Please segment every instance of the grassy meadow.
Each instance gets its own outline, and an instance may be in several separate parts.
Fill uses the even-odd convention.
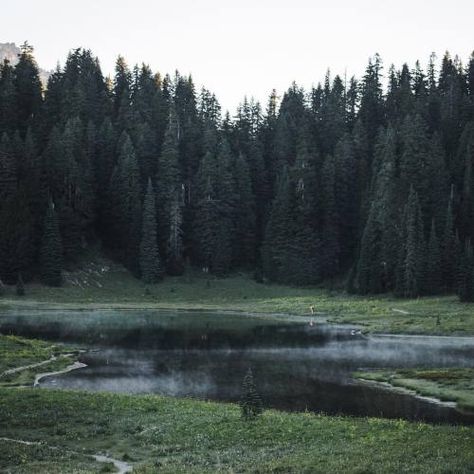
[[[27,285],[25,297],[16,296],[13,288],[7,288],[0,300],[0,309],[15,308],[85,309],[92,308],[138,308],[203,309],[260,313],[279,313],[310,316],[310,306],[314,308],[316,320],[326,320],[336,323],[348,323],[360,325],[365,332],[455,335],[474,335],[474,304],[460,303],[456,296],[430,297],[404,300],[388,295],[366,297],[349,295],[338,289],[330,290],[323,288],[296,288],[282,285],[257,283],[248,274],[238,274],[219,279],[191,270],[181,277],[168,277],[159,284],[146,286],[121,268],[105,270],[99,265],[69,274],[64,286],[59,288],[49,288],[36,284]]]
[[[271,410],[255,421],[243,421],[237,405],[153,396],[135,396],[27,389],[0,389],[1,404],[0,417],[0,437],[42,442],[41,446],[25,446],[10,442],[0,442],[0,472],[39,472],[58,473],[99,472],[107,466],[94,466],[87,455],[104,453],[132,464],[136,473],[221,472],[372,472],[397,473],[401,472],[466,473],[474,470],[474,427],[442,426],[369,418],[332,417],[308,413],[290,414]],[[76,452],[83,453],[83,460],[77,458]]]
[[[466,473],[474,471],[474,427],[450,426],[371,418],[336,417],[307,413],[288,413],[268,410],[255,422],[242,421],[238,405],[149,395],[137,396],[25,388],[20,386],[31,385],[36,373],[63,368],[73,362],[75,357],[63,357],[71,348],[42,341],[0,334],[0,372],[57,358],[43,366],[0,377],[0,461],[0,473],[70,473],[115,472],[113,464],[97,462],[91,455],[102,454],[130,463],[135,473],[296,472],[397,473],[401,472]],[[272,314],[303,315],[322,321],[357,324],[366,332],[386,332],[415,334],[474,335],[474,311],[472,306],[460,303],[452,296],[411,300],[399,300],[387,295],[375,297],[359,297],[321,288],[295,288],[257,283],[243,273],[224,279],[215,279],[194,271],[179,278],[166,278],[161,284],[146,286],[123,271],[102,272],[97,269],[70,277],[62,288],[48,288],[28,283],[25,297],[16,296],[13,288],[8,288],[0,298],[0,311],[10,309],[40,309],[51,311],[66,309],[146,308],[199,309]],[[365,378],[391,383],[444,399],[457,400],[460,406],[471,407],[473,374],[471,369],[450,370],[436,377],[414,370],[360,374]],[[315,316],[310,315],[310,306],[314,306]],[[36,444],[19,443],[11,440],[32,442]]]
[[[412,390],[421,395],[435,398],[445,401],[454,401],[460,410],[470,411],[474,413],[474,368],[446,368],[442,369],[413,369],[381,370],[366,372],[359,372],[355,374],[356,378],[378,382],[385,382],[395,387],[399,387]]]

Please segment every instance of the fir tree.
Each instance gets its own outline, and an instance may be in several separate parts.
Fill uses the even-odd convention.
[[[182,227],[182,207],[180,198],[176,198],[171,205],[169,218],[170,222],[169,234],[167,252],[167,259],[166,266],[167,270],[170,275],[181,275],[184,270],[183,254]]]
[[[470,240],[466,241],[462,262],[459,268],[460,277],[458,291],[459,297],[462,302],[474,302],[474,262],[473,249]]]
[[[399,266],[400,264],[399,272],[400,277],[397,286],[398,293],[406,297],[415,297],[422,294],[424,286],[424,265],[425,259],[424,250],[425,246],[424,242],[423,225],[422,215],[417,193],[412,186],[405,209],[404,226],[404,235],[405,239],[402,243]]]
[[[24,44],[16,67],[4,61],[0,69],[0,278],[13,286],[20,272],[27,281],[50,266],[44,248],[45,210],[49,216],[48,198],[53,202],[60,252],[56,251],[55,284],[60,281],[61,253],[66,262],[75,261],[88,245],[101,241],[105,250],[139,277],[141,270],[142,216],[149,177],[155,192],[158,251],[169,274],[182,274],[185,260],[222,276],[234,269],[258,267],[268,279],[300,286],[351,273],[347,279],[352,292],[371,293],[393,291],[402,296],[450,292],[462,286],[463,300],[469,294],[464,242],[474,239],[474,60],[471,56],[465,68],[458,58],[445,54],[438,74],[433,54],[426,72],[420,66],[389,69],[387,94],[382,87],[382,59],[377,55],[371,59],[361,80],[351,78],[348,87],[340,77],[327,74],[323,82],[307,92],[294,83],[280,99],[273,90],[265,113],[258,102],[244,98],[233,120],[228,113],[223,120],[217,96],[205,88],[197,96],[191,76],[162,76],[144,65],[129,68],[124,58],[118,58],[114,79],[104,78],[97,60],[88,49],[71,50],[63,67],[57,66],[43,92],[31,45]]]
[[[14,68],[10,65],[9,61],[5,59],[3,65],[0,65],[0,137],[4,133],[10,133],[16,129],[18,124],[17,117],[17,99],[14,81]]]
[[[332,277],[339,273],[340,267],[340,237],[339,232],[340,220],[339,209],[337,205],[336,190],[336,176],[335,161],[332,156],[327,156],[325,160],[322,172],[323,176],[323,211],[322,250],[322,259],[323,275],[326,277]]]
[[[43,283],[49,286],[60,286],[62,282],[62,278],[61,274],[62,268],[62,246],[58,220],[53,202],[50,201],[45,217],[43,231],[43,235],[41,245],[40,254],[41,276]]]
[[[148,182],[147,190],[143,206],[143,219],[141,240],[140,247],[140,267],[142,280],[146,283],[155,283],[164,275],[158,248],[155,198],[151,178]]]
[[[396,168],[397,159],[396,152],[396,135],[394,129],[390,127],[380,133],[375,149],[375,156],[373,161],[374,177],[371,188],[371,206],[360,244],[359,256],[355,274],[354,287],[363,293],[375,293],[390,290],[395,287],[395,278],[400,242],[399,218],[398,213],[399,204]]]
[[[455,234],[454,227],[453,204],[453,193],[448,203],[445,221],[445,225],[441,249],[442,249],[442,268],[441,268],[443,279],[443,284],[447,291],[453,288],[455,281],[455,261],[456,257],[455,252]]]
[[[33,55],[34,48],[26,42],[21,47],[21,52],[19,56],[19,61],[15,68],[15,77],[14,81],[16,96],[16,113],[18,120],[18,125],[21,130],[26,130],[33,122],[40,110],[42,99],[42,88],[39,76],[39,70]]]
[[[377,293],[383,291],[383,277],[384,271],[383,262],[381,258],[382,251],[381,247],[382,227],[380,220],[379,213],[375,203],[373,201],[361,240],[359,258],[357,264],[355,283],[355,287],[360,294]]]
[[[171,230],[171,214],[173,206],[177,203],[184,206],[183,184],[180,177],[179,152],[179,124],[175,108],[171,104],[169,121],[165,136],[161,155],[159,159],[158,188],[159,203],[160,229],[163,243],[170,239]],[[171,255],[167,255],[167,261],[171,259]]]
[[[106,237],[116,254],[133,273],[139,274],[139,263],[138,259],[141,230],[141,212],[142,208],[141,197],[140,173],[134,147],[129,135],[125,131],[121,137],[120,151],[117,164],[111,178],[108,189],[108,204],[109,208],[107,232]]]
[[[251,369],[249,368],[243,380],[242,387],[242,394],[240,402],[240,405],[242,417],[246,420],[252,420],[256,418],[263,413],[263,407],[261,399],[257,391],[255,386],[253,374]]]
[[[284,282],[286,278],[286,273],[288,254],[288,243],[290,242],[291,222],[292,211],[291,204],[290,183],[287,169],[285,166],[280,173],[277,185],[277,193],[273,202],[265,232],[265,236],[262,248],[262,259],[263,271],[266,276],[272,280],[277,281]]]
[[[23,279],[21,273],[19,273],[18,276],[16,287],[16,292],[17,296],[21,296],[20,297],[25,295],[25,287]]]
[[[256,256],[256,210],[256,206],[254,196],[252,190],[250,175],[247,163],[241,153],[233,163],[234,184],[236,195],[235,207],[236,211],[235,216],[236,216],[233,259],[237,266],[250,267],[254,265]]]
[[[440,293],[442,286],[441,259],[441,252],[439,240],[436,233],[436,228],[434,219],[433,218],[430,232],[427,251],[426,272],[425,293],[435,295]]]

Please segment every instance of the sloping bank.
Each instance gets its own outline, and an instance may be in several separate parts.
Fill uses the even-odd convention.
[[[379,370],[359,372],[354,374],[356,378],[364,382],[377,384],[380,386],[396,390],[403,390],[408,393],[425,398],[431,398],[435,402],[449,406],[455,406],[458,410],[470,413],[474,413],[474,369],[470,368],[442,368],[438,369],[417,369]]]
[[[176,399],[157,396],[132,396],[115,394],[23,389],[0,389],[0,437],[42,442],[48,445],[62,447],[66,456],[68,450],[90,453],[106,452],[109,457],[130,463],[138,473],[166,472],[362,472],[472,472],[474,468],[474,427],[452,426],[439,426],[395,420],[336,417],[305,413],[286,413],[269,410],[254,423],[241,420],[238,406],[185,399]],[[12,443],[0,443],[0,472],[55,472],[44,454],[40,466],[30,471],[27,464],[33,461],[25,451],[21,460],[11,455]],[[69,460],[60,472],[77,472]]]

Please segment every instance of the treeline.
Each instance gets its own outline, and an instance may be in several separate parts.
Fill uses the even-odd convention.
[[[280,98],[273,92],[264,111],[258,103],[244,99],[235,117],[222,116],[217,98],[205,88],[197,94],[191,77],[154,74],[146,64],[130,69],[122,57],[117,60],[114,79],[104,78],[98,61],[88,49],[71,51],[64,66],[55,70],[43,92],[31,46],[24,44],[16,67],[5,61],[0,70],[0,278],[7,283],[39,277],[48,285],[60,285],[63,265],[78,258],[89,244],[100,240],[105,250],[146,282],[156,282],[166,274],[180,275],[188,263],[220,276],[238,268],[255,271],[256,278],[304,286],[345,275],[349,291],[365,294],[391,291],[409,297],[458,291],[464,301],[474,300],[474,261],[472,243],[474,232],[474,55],[466,66],[446,54],[438,68],[433,55],[425,72],[417,62],[414,69],[390,67],[384,78],[380,56],[372,57],[361,80],[326,76],[324,82],[308,92],[294,84]]]

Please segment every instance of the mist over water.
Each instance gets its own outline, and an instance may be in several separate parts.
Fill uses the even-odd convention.
[[[310,325],[306,318],[265,318],[206,312],[136,311],[46,313],[26,314],[16,311],[0,315],[0,331],[85,344],[90,350],[80,359],[89,366],[62,376],[46,378],[40,386],[131,393],[156,393],[171,396],[233,401],[239,400],[242,380],[248,368],[252,368],[259,392],[267,406],[289,410],[308,410],[360,416],[379,416],[431,421],[473,423],[474,417],[459,413],[455,409],[357,382],[352,377],[353,372],[360,369],[420,367],[474,367],[474,338],[455,337],[381,336],[365,337],[352,327],[321,324]]]

